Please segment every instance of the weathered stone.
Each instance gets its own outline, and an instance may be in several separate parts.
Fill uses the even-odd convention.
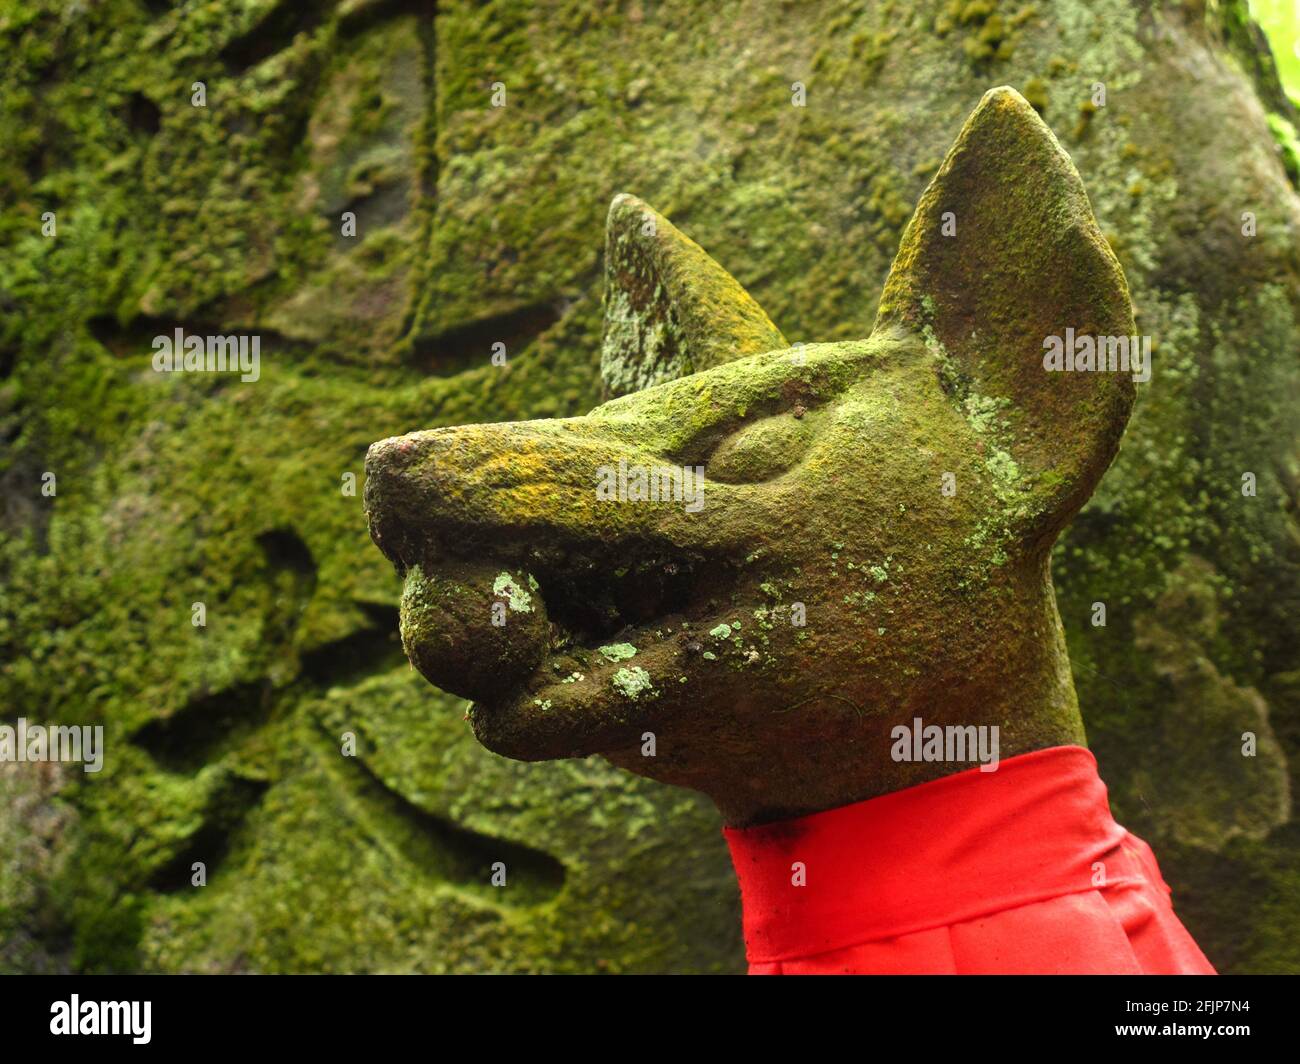
[[[1048,571],[1048,551],[1114,457],[1135,390],[1129,372],[1058,374],[1043,369],[1042,337],[1071,325],[1099,336],[1133,332],[1123,273],[1095,224],[1077,172],[1034,110],[1013,89],[990,90],[972,113],[906,232],[870,339],[804,346],[733,360],[615,399],[580,418],[434,429],[376,443],[367,456],[366,506],[374,538],[400,570],[429,561],[433,575],[462,565],[523,567],[536,576],[548,613],[565,627],[558,655],[579,661],[586,682],[562,685],[563,664],[539,657],[532,671],[502,665],[510,679],[470,709],[476,733],[489,749],[526,760],[599,753],[637,773],[707,793],[733,825],[797,816],[880,795],[965,766],[893,760],[889,735],[912,720],[1001,729],[1002,756],[1081,741],[1083,733]],[[402,628],[412,659],[437,658],[443,685],[470,696],[467,675],[502,642],[480,613],[477,638],[458,624]],[[703,504],[697,511],[670,499],[601,498],[596,490],[602,468],[661,467],[697,464],[705,474]],[[707,292],[722,268],[698,266],[699,248],[680,242],[660,252],[664,273],[698,273]],[[806,623],[745,627],[740,618],[796,600],[806,604]],[[636,666],[622,667],[598,646],[614,631],[635,650]],[[956,236],[940,236],[938,211],[959,203],[964,224]],[[686,649],[700,630],[719,641],[714,659],[693,658]],[[644,347],[640,358],[664,374],[658,351]],[[736,289],[726,298],[743,311],[753,301]],[[945,471],[961,486],[954,495],[941,491]],[[655,757],[641,751],[646,732],[656,735]],[[592,615],[592,602],[605,599],[612,613]],[[739,315],[723,304],[717,315],[724,325]],[[726,475],[710,475],[718,455]]]

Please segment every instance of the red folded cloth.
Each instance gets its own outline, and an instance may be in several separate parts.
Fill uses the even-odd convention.
[[[1002,761],[992,773],[975,768],[884,796],[800,818],[744,829],[724,828],[741,888],[750,974],[872,973],[877,974],[1216,974],[1175,914],[1150,847],[1114,822],[1093,755],[1079,746],[1043,749]]]

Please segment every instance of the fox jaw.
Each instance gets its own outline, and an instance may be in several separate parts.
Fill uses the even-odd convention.
[[[522,761],[602,754],[627,770],[708,793],[733,825],[801,815],[895,790],[969,765],[893,760],[891,731],[914,723],[1000,728],[1002,756],[1084,739],[1047,563],[1051,545],[1113,459],[1134,398],[1131,374],[1044,372],[1043,339],[1060,334],[1128,336],[1135,332],[1125,277],[1097,226],[1075,167],[1031,107],[1010,88],[990,91],[969,118],[906,229],[867,340],[791,345],[732,277],[664,218],[629,195],[615,198],[607,221],[605,334],[601,362],[608,400],[585,417],[436,429],[383,440],[369,448],[365,497],[372,538],[405,578],[401,637],[411,661],[433,684],[474,701],[468,717],[486,747]],[[696,477],[689,507],[665,470]]]

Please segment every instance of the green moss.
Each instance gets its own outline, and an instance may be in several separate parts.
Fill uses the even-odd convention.
[[[1050,103],[1048,85],[1043,79],[1034,77],[1025,82],[1022,93],[1027,101],[1038,111],[1040,115],[1046,112]]]
[[[1292,186],[1300,187],[1300,143],[1297,139],[1296,129],[1292,122],[1276,114],[1269,114],[1267,118],[1269,127],[1277,144],[1279,155]]]
[[[634,197],[620,194],[611,204],[606,229],[605,331],[600,363],[608,395],[620,395],[750,354],[787,347],[784,338],[743,288],[697,245],[662,216]]]

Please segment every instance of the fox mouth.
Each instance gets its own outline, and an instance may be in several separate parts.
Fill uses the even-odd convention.
[[[662,706],[667,683],[681,684],[687,662],[702,653],[709,637],[699,622],[716,604],[697,595],[698,578],[706,560],[677,551],[639,547],[635,562],[604,545],[575,550],[484,542],[482,535],[458,537],[459,551],[426,550],[415,564],[397,564],[407,577],[401,612],[402,643],[412,663],[433,685],[473,701],[468,716],[480,741],[494,751],[526,761],[583,755],[635,742],[646,719]]]
[[[525,429],[479,430],[444,429],[388,439],[371,446],[366,465],[365,505],[372,539],[405,579],[400,613],[402,644],[413,666],[436,687],[472,701],[467,717],[479,741],[494,752],[522,760],[539,760],[618,751],[639,744],[646,726],[698,699],[711,674],[699,661],[724,665],[719,611],[733,609],[727,590],[736,588],[742,574],[735,546],[723,552],[683,546],[642,523],[625,519],[596,522],[595,536],[570,529],[562,510],[548,520],[541,490],[520,494],[529,501],[500,506],[497,493],[518,490],[518,474],[491,464],[484,455],[525,452],[554,443]],[[741,653],[740,641],[729,639],[728,656]],[[509,516],[492,520],[504,508]]]

